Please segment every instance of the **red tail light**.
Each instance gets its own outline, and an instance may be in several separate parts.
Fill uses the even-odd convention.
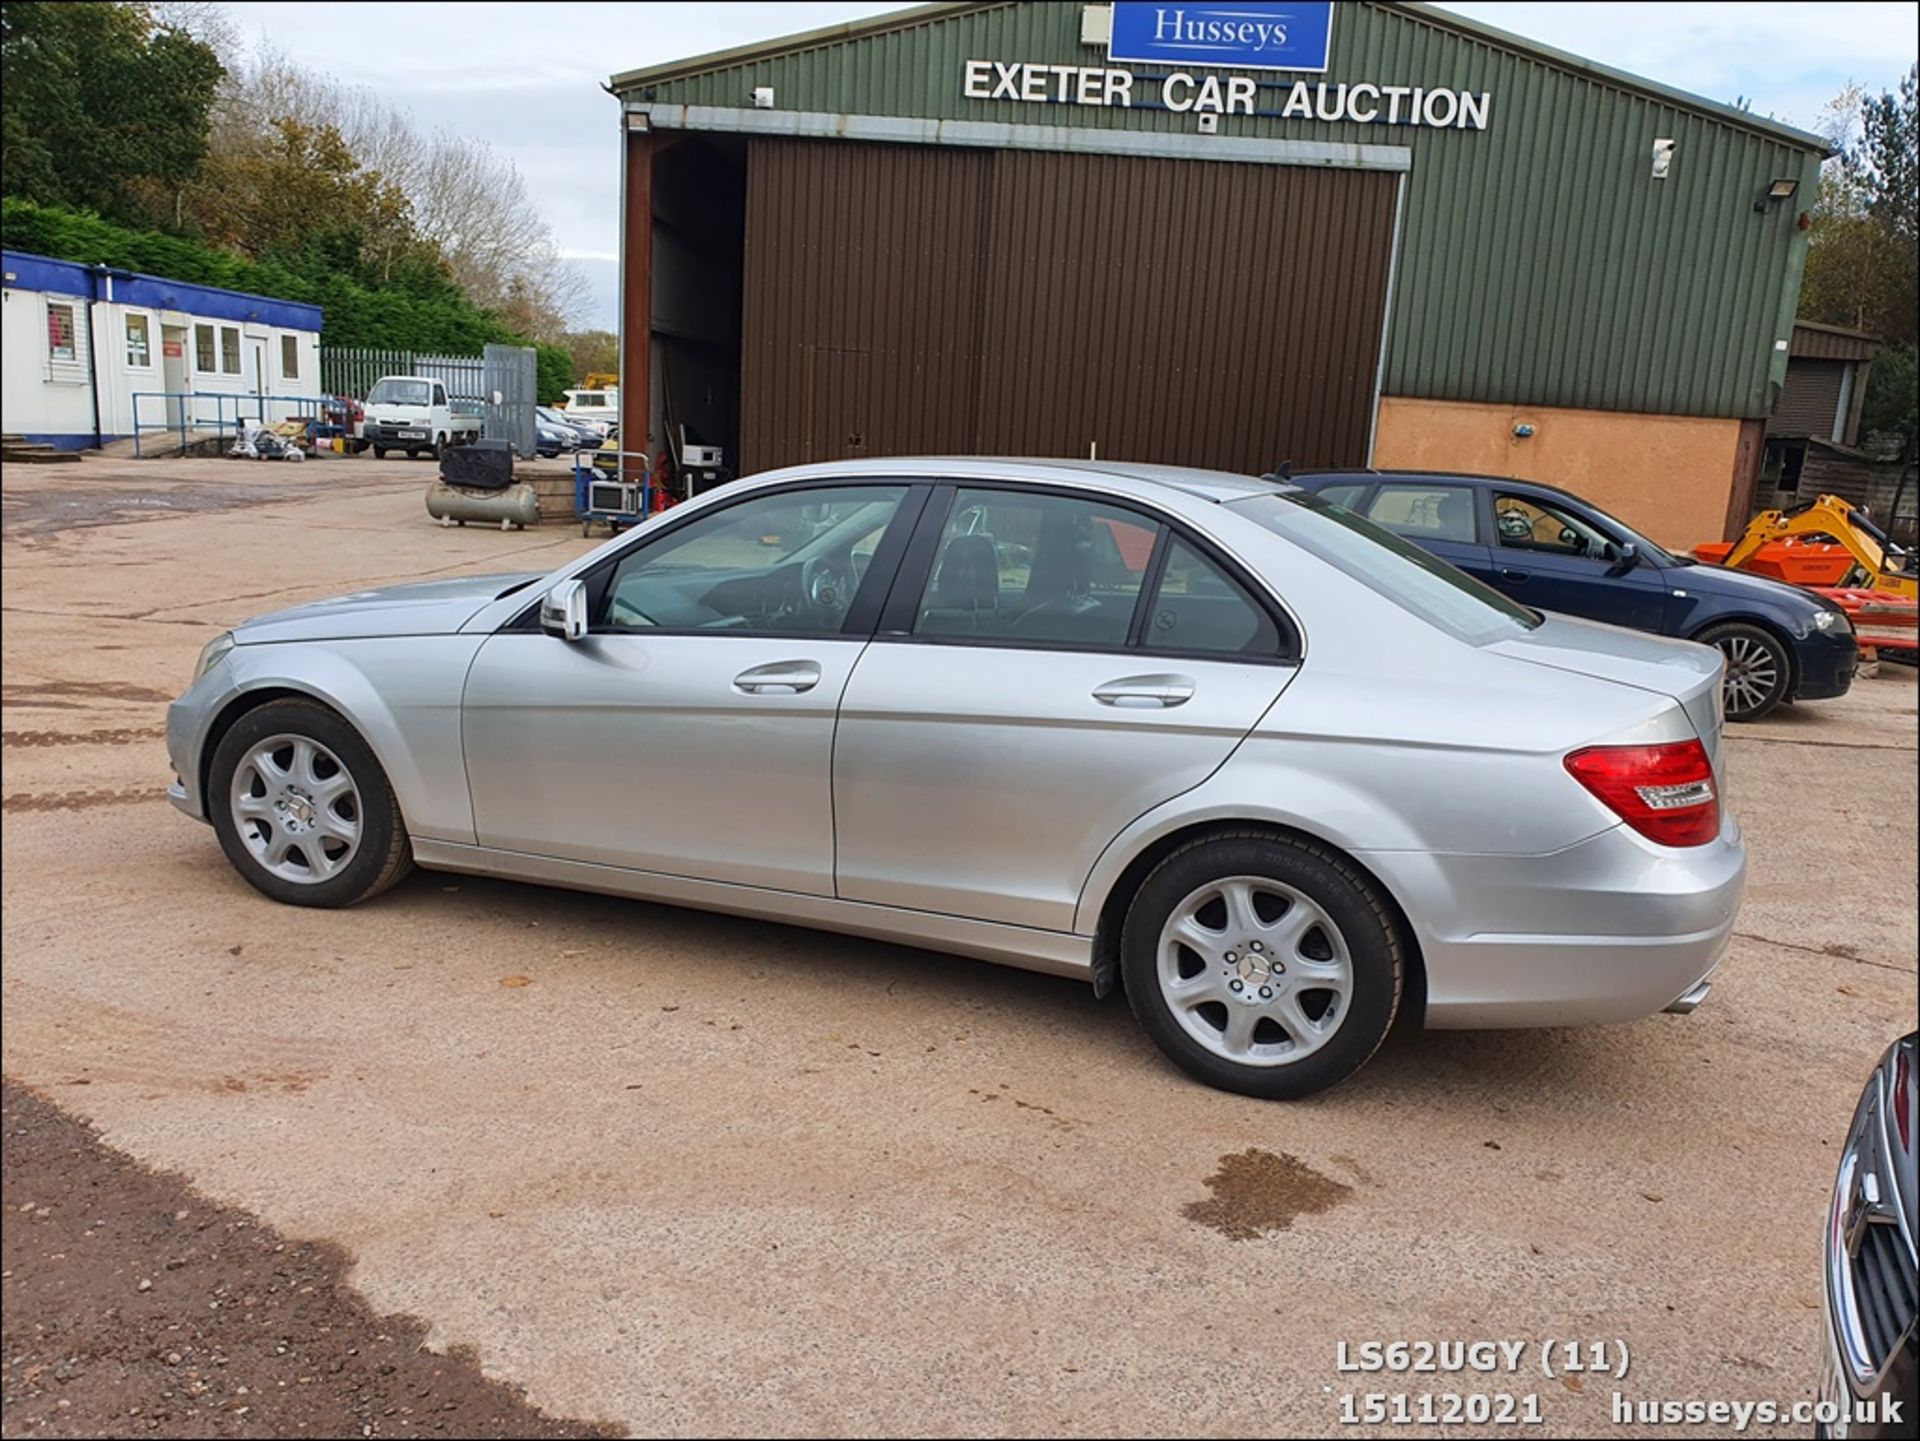
[[[1701,845],[1716,839],[1720,830],[1720,808],[1711,765],[1699,740],[1645,746],[1605,746],[1582,749],[1566,756],[1564,766],[1578,781],[1637,832],[1659,844],[1678,847]]]

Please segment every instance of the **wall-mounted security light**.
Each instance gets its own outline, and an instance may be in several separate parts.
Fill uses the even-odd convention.
[[[773,109],[775,102],[775,92],[773,87],[767,86],[754,87],[751,93],[752,106],[756,109]]]
[[[1799,183],[1796,178],[1774,178],[1765,191],[1755,202],[1754,209],[1756,213],[1764,213],[1769,205],[1790,199],[1797,193]]]
[[[1677,141],[1670,138],[1658,138],[1653,142],[1652,155],[1652,178],[1664,180],[1669,175]]]
[[[1219,116],[1214,113],[1202,113],[1198,118],[1198,132],[1204,134],[1214,134],[1218,132]]]

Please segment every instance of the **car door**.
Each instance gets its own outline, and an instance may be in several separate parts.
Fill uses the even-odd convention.
[[[1556,498],[1538,493],[1496,488],[1491,493],[1494,532],[1492,583],[1516,600],[1529,606],[1657,633],[1662,629],[1665,593],[1656,569],[1624,563],[1617,539],[1607,533],[1597,519]]]
[[[464,693],[463,735],[477,838],[484,847],[827,896],[833,889],[831,762],[836,709],[926,489],[902,482],[792,486],[753,494],[643,538],[586,574],[590,628],[584,639],[566,642],[522,621],[489,637],[475,657]]]
[[[1493,565],[1490,551],[1479,532],[1475,491],[1469,484],[1421,478],[1382,480],[1365,499],[1361,514],[1479,579],[1487,579]]]
[[[1132,819],[1211,776],[1291,680],[1298,651],[1290,626],[1229,565],[1162,517],[1094,494],[984,485],[939,488],[930,499],[877,634],[847,684],[833,757],[838,893],[843,898],[1053,930],[1070,930],[1083,883],[1101,851]]]

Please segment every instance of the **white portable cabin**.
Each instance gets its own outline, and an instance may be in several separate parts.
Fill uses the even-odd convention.
[[[4,286],[0,294],[0,430],[63,449],[87,449],[135,434],[136,415],[142,434],[157,440],[165,430],[232,431],[241,417],[274,421],[319,413],[321,307],[100,266],[91,266],[4,250]]]

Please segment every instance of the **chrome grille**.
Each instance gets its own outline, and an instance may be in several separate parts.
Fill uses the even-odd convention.
[[[1876,1370],[1884,1366],[1907,1328],[1914,1323],[1916,1311],[1916,1278],[1913,1263],[1904,1253],[1897,1223],[1877,1222],[1870,1224],[1850,1267],[1861,1332],[1868,1357]]]

